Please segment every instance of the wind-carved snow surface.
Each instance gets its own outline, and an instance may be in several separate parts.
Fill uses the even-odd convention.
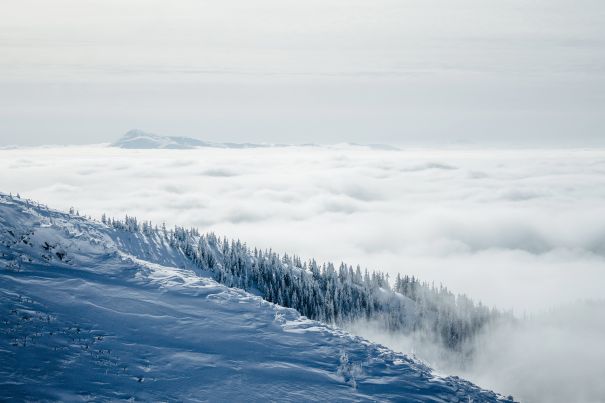
[[[340,330],[300,316],[296,311],[275,305],[244,291],[222,286],[194,267],[180,251],[173,248],[157,233],[147,235],[117,230],[85,218],[50,210],[32,202],[0,194],[0,398],[24,400],[112,400],[117,399],[199,401],[329,401],[481,402],[511,401],[456,377],[440,377],[421,362]]]

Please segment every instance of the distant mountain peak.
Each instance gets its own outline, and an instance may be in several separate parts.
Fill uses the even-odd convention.
[[[144,131],[139,129],[132,129],[125,133],[119,140],[112,144],[113,147],[132,149],[190,149],[207,146],[210,146],[210,144],[197,139],[185,137],[180,137],[162,136]]]
[[[110,145],[114,147],[128,149],[194,149],[208,147],[214,148],[237,149],[277,147],[285,147],[294,146],[291,144],[272,144],[256,143],[210,142],[188,137],[178,136],[164,136],[152,133],[146,132],[140,129],[132,129],[127,132],[118,140]],[[368,144],[345,143],[334,146],[354,147],[363,147],[378,150],[400,150],[396,147],[382,144]],[[300,146],[319,146],[315,144],[303,144]]]
[[[274,145],[247,143],[228,143],[208,142],[193,138],[181,136],[163,136],[152,133],[149,133],[139,129],[132,129],[127,132],[117,141],[110,145],[113,147],[132,149],[193,149],[205,147],[220,148],[233,148],[237,149],[246,148],[257,148],[275,146]]]

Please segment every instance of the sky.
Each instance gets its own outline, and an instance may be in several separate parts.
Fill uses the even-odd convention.
[[[427,145],[468,145],[554,147],[605,146],[605,4],[600,0],[459,0],[345,0],[227,0],[219,2],[202,1],[114,0],[3,0],[0,25],[0,145],[85,144],[113,141],[129,129],[137,128],[166,135],[184,135],[214,141],[302,143],[333,143],[346,142]]]

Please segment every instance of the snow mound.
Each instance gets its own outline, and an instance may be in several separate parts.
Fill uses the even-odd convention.
[[[421,362],[337,329],[301,316],[294,310],[281,307],[244,291],[220,285],[193,266],[181,250],[172,246],[157,232],[145,234],[122,231],[98,222],[48,209],[35,203],[0,194],[0,399],[35,400],[121,400],[132,399],[152,401],[339,401],[478,402],[511,401],[456,377],[439,377]]]

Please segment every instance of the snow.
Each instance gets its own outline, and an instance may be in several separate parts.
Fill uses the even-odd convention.
[[[98,222],[48,209],[35,203],[0,194],[0,374],[0,398],[26,400],[91,400],[290,401],[336,401],[477,402],[510,401],[459,378],[438,376],[423,363],[335,328],[300,316],[296,311],[271,304],[252,294],[218,284],[193,266],[179,250],[173,248],[157,233],[146,235],[117,230]]]

